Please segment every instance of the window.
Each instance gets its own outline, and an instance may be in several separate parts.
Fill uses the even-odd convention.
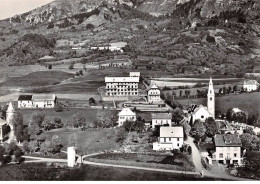
[[[201,118],[204,119],[204,116],[202,114]]]
[[[179,138],[177,138],[177,141],[179,141]]]
[[[212,101],[212,97],[210,97],[210,101]]]
[[[234,153],[234,157],[237,157],[237,153]]]
[[[177,143],[178,148],[179,147],[179,143]]]
[[[166,138],[164,138],[164,142],[166,142]]]
[[[171,141],[171,138],[169,138],[169,141]]]
[[[223,153],[220,153],[219,156],[219,158],[223,158]]]

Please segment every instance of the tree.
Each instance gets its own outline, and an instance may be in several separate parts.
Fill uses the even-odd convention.
[[[190,145],[187,150],[189,154],[192,154],[192,149]]]
[[[26,127],[23,123],[23,118],[21,114],[21,113],[18,112],[14,114],[12,121],[12,123],[14,127],[14,134],[16,137],[17,141],[22,142],[25,140],[29,141],[29,136],[27,126]]]
[[[198,144],[199,144],[203,136],[205,135],[206,129],[202,121],[200,120],[195,120],[195,121],[191,129],[191,135],[193,135],[198,142]]]
[[[69,70],[75,69],[74,68],[74,64],[72,62],[69,66]]]
[[[207,136],[212,137],[216,134],[217,134],[219,129],[218,126],[217,122],[215,122],[215,120],[211,117],[209,118],[207,118],[204,124],[205,124],[206,130],[206,132],[205,132]]]
[[[222,88],[219,88],[219,94],[223,93],[222,92]]]
[[[237,90],[237,85],[234,85],[233,88],[233,92],[236,92]]]
[[[226,119],[229,121],[233,121],[234,119],[233,110],[231,107],[229,110],[228,108],[226,115]]]
[[[123,127],[120,127],[118,131],[116,133],[116,142],[120,144],[121,145],[126,138],[127,137],[127,133]]]
[[[258,150],[259,148],[259,139],[256,135],[252,135],[248,133],[243,133],[240,137],[241,139],[243,149],[244,148],[250,150]]]
[[[113,127],[115,126],[118,119],[118,116],[117,111],[111,110],[101,109],[103,110],[98,110],[97,113],[97,122],[96,122],[98,126],[98,127],[102,127],[107,128]]]
[[[77,112],[79,113],[74,114],[73,117],[73,126],[76,127],[76,128],[85,126],[86,122],[86,120],[81,113]]]
[[[62,112],[63,110],[62,104],[61,103],[57,103],[54,108],[55,111],[58,112]]]
[[[96,102],[94,98],[92,97],[90,98],[89,99],[89,103],[90,107],[92,104],[96,104]]]
[[[257,125],[258,119],[258,114],[252,114],[254,115],[249,115],[247,120],[247,124],[252,125]]]
[[[223,94],[225,95],[227,92],[225,85],[223,88]]]
[[[52,69],[52,64],[49,64],[48,67],[48,69]]]
[[[52,138],[51,142],[51,146],[48,148],[50,148],[49,151],[50,153],[55,154],[60,153],[62,147],[63,147],[61,143],[58,135],[54,135]]]
[[[0,167],[5,161],[5,156],[3,156],[7,153],[6,152],[4,147],[0,145]]]
[[[182,90],[180,90],[179,93],[179,97],[182,97]]]
[[[186,98],[190,96],[191,91],[189,90],[185,90],[185,96]]]
[[[173,110],[172,113],[172,122],[178,123],[183,120],[184,115],[183,110],[179,109],[181,108],[177,108]]]

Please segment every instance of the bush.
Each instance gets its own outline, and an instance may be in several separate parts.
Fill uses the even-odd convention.
[[[192,154],[192,149],[190,145],[188,148],[189,155],[190,154]]]

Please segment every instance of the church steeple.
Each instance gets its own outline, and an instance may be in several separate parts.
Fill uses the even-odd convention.
[[[210,77],[208,92],[207,97],[208,98],[207,101],[207,107],[209,112],[215,120],[215,94],[213,86],[212,78]]]

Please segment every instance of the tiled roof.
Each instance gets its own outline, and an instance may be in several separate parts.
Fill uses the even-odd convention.
[[[244,81],[244,85],[259,85],[259,83],[255,80],[247,80],[249,81]]]
[[[215,135],[214,140],[216,148],[217,147],[240,147],[242,146],[241,139],[237,136],[239,135],[231,134],[226,134],[224,135]]]
[[[50,101],[54,101],[56,97],[54,94],[35,94],[34,96],[33,94],[32,100],[35,101],[43,101],[47,100]]]
[[[18,101],[28,101],[32,100],[32,95],[20,95],[18,99]]]
[[[127,82],[132,82],[139,83],[139,78],[137,77],[105,77],[105,81],[106,83],[109,82],[118,82],[122,83]]]
[[[162,127],[164,126],[160,127],[160,137],[183,137],[184,135],[183,128],[182,126],[176,127]]]
[[[172,119],[172,114],[170,113],[153,113],[151,114],[152,118],[153,119]]]
[[[132,109],[127,108],[124,108],[119,114],[119,116],[134,116],[137,114],[135,113],[132,111],[130,110]]]
[[[149,88],[152,89],[158,89],[158,87],[154,84]]]

